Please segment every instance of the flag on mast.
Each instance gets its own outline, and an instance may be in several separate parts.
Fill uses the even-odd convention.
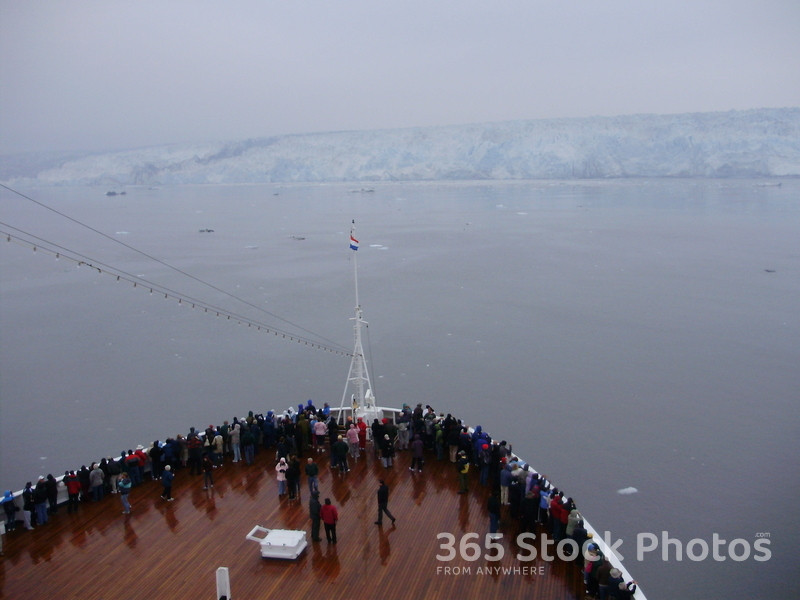
[[[358,241],[353,235],[353,233],[351,230],[350,241],[350,248],[355,251],[357,251],[359,242]]]

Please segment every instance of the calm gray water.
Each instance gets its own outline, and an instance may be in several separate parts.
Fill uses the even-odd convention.
[[[350,219],[357,221],[360,298],[369,327],[365,342],[379,404],[429,403],[513,443],[515,450],[572,496],[594,527],[624,541],[619,550],[649,598],[800,598],[799,574],[790,536],[798,522],[789,503],[798,497],[800,356],[800,182],[790,180],[775,188],[760,181],[639,181],[374,185],[374,192],[351,192],[363,184],[327,185],[130,188],[125,196],[105,197],[105,189],[41,189],[25,193],[115,238],[347,349],[352,345],[353,279],[348,239]],[[3,488],[19,489],[38,474],[57,473],[130,447],[255,410],[281,409],[308,399],[339,405],[350,360],[216,318],[83,267],[4,242],[1,256],[0,391]],[[1,221],[141,277],[289,332],[299,329],[217,292],[3,190]],[[769,534],[771,558],[766,561],[662,560],[660,549],[636,561],[636,534],[666,532],[686,545],[692,538],[754,541]],[[631,486],[639,493],[621,496],[616,490]]]

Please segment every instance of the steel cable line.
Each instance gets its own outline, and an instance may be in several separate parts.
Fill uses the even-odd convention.
[[[167,263],[166,262],[121,241],[49,206],[5,185],[0,182],[0,187],[13,193],[76,224],[128,249],[214,290],[249,306],[312,336],[340,348],[344,348],[343,346],[290,321],[272,313],[263,308],[237,296]],[[31,237],[41,239],[31,234],[23,232]],[[61,247],[50,242],[45,242],[57,247]],[[3,224],[16,230],[20,230],[12,226]],[[80,253],[72,252],[80,257]],[[118,270],[112,266],[108,268]],[[97,264],[103,264],[96,260]]]
[[[33,242],[0,230],[0,234],[6,237],[7,241],[31,247],[34,252],[40,251],[46,253],[52,254],[57,260],[61,258],[75,262],[78,267],[83,266],[98,271],[98,273],[116,276],[117,281],[124,281],[142,289],[148,289],[151,295],[155,292],[163,294],[165,298],[172,298],[178,300],[179,305],[185,303],[193,308],[201,308],[207,313],[212,312],[218,317],[223,316],[230,320],[236,320],[239,325],[244,324],[275,335],[291,341],[302,342],[315,348],[346,356],[353,356],[347,351],[328,347],[318,342],[300,337],[294,334],[280,330],[264,323],[254,321],[226,310],[189,297],[139,277],[113,267],[109,267],[103,263],[91,263],[91,258],[75,253],[87,260],[85,261],[47,247],[40,243]],[[36,236],[31,236],[47,244],[50,242]],[[96,265],[101,264],[107,271]],[[64,250],[62,246],[53,245]],[[11,229],[21,230],[12,226]],[[28,236],[27,231],[22,233]]]

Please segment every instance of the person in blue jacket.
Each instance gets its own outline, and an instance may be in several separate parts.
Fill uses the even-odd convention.
[[[165,499],[168,501],[173,501],[171,493],[174,476],[170,465],[166,465],[162,474],[163,494],[162,492],[161,498]]]

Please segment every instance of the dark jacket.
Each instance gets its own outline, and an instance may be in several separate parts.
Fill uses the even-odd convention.
[[[389,488],[384,482],[378,489],[377,494],[377,498],[378,504],[388,504],[389,494]]]
[[[309,502],[309,515],[312,520],[317,520],[321,518],[321,504],[317,497],[312,496]]]
[[[500,515],[501,511],[501,505],[500,500],[496,495],[491,495],[488,500],[487,506],[489,514]]]
[[[174,475],[171,470],[169,471],[165,470],[162,475],[162,482],[165,487],[171,487],[174,477]]]
[[[38,504],[47,502],[48,497],[46,483],[41,479],[36,485],[33,491],[33,500],[34,504]]]
[[[337,440],[333,445],[332,450],[333,454],[340,458],[344,457],[348,454],[349,448],[346,442],[342,440]]]
[[[23,491],[23,510],[27,511],[31,511],[35,510],[33,498],[33,489],[27,486]]]
[[[411,444],[412,453],[412,457],[417,458],[422,458],[423,456],[424,445],[418,435],[416,435],[414,440]]]
[[[56,502],[58,494],[58,484],[56,480],[52,475],[53,474],[48,474],[45,484],[46,489],[47,493],[47,498],[52,502]]]

